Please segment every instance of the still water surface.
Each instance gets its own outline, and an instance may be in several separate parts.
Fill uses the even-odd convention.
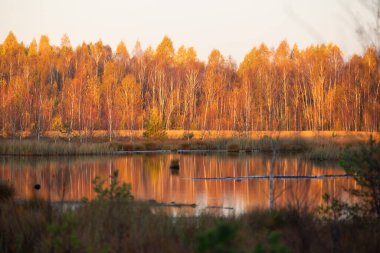
[[[220,154],[134,154],[132,155],[105,157],[26,158],[12,157],[0,157],[0,179],[12,182],[16,189],[17,197],[23,199],[31,198],[36,194],[43,198],[53,201],[78,201],[85,197],[91,200],[96,196],[93,190],[92,180],[97,176],[108,180],[113,171],[118,170],[120,180],[131,184],[133,196],[137,199],[169,203],[196,204],[196,208],[190,208],[196,213],[212,209],[223,214],[230,213],[240,214],[252,209],[258,208],[263,209],[285,207],[290,205],[307,206],[311,208],[316,208],[323,203],[322,197],[325,192],[336,198],[349,202],[353,201],[345,189],[355,187],[354,181],[350,178],[302,179],[249,179],[235,180],[230,177],[261,176],[270,175],[272,170],[272,175],[299,176],[330,175],[345,174],[337,163],[316,164],[309,161],[305,161],[294,155],[278,156],[273,163],[271,155],[255,154],[251,155],[241,154],[234,155]],[[179,159],[180,169],[178,173],[174,173],[169,169],[171,159]],[[37,183],[41,185],[41,189],[37,194],[33,186]],[[194,180],[194,178],[216,178],[216,180]],[[179,212],[187,208],[173,208],[173,212]]]

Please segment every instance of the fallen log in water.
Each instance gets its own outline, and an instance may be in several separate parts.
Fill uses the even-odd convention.
[[[349,174],[337,174],[335,175],[321,175],[299,176],[279,175],[267,175],[249,176],[229,177],[198,177],[190,178],[193,180],[249,180],[266,179],[287,180],[301,180],[320,179],[341,178],[348,178],[353,176]]]

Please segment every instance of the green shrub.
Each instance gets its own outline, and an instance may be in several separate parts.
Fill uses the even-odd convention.
[[[380,143],[373,140],[372,135],[367,145],[362,146],[359,150],[353,150],[346,148],[342,156],[340,163],[341,165],[347,173],[352,175],[357,183],[361,187],[358,189],[350,189],[350,192],[354,195],[358,197],[364,202],[368,204],[368,208],[380,219]]]
[[[356,218],[363,217],[365,214],[365,210],[362,205],[358,203],[352,204],[337,200],[337,199],[330,196],[329,194],[325,193],[323,196],[324,203],[319,207],[319,213],[320,217],[324,220],[337,222],[336,221],[340,220],[350,220]]]
[[[219,223],[214,227],[204,232],[199,233],[196,238],[196,248],[197,252],[201,253],[210,252],[220,253],[237,252],[241,252],[233,244],[233,240],[237,237],[238,227],[225,223]]]
[[[292,251],[291,249],[284,244],[281,240],[281,236],[280,232],[276,231],[271,231],[273,232],[270,232],[265,243],[259,243],[255,248],[253,252],[254,253],[291,253]]]
[[[48,229],[50,237],[49,240],[50,248],[53,248],[55,252],[81,252],[80,247],[81,249],[81,242],[79,238],[78,231],[78,226],[79,222],[75,213],[69,212],[64,213],[61,222],[53,223],[48,225]]]
[[[103,186],[106,180],[102,180],[97,175],[93,181],[94,189],[97,194],[97,200],[124,200],[126,201],[134,199],[131,193],[131,185],[124,182],[120,185],[120,184],[117,178],[118,178],[118,171],[116,170],[111,177],[111,182],[109,188],[106,188]]]
[[[199,233],[196,237],[196,243],[195,243],[197,252],[202,253],[212,252],[219,253],[238,253],[251,252],[249,251],[243,250],[239,242],[239,231],[241,228],[236,224],[232,223],[219,222],[212,228],[204,232]],[[277,231],[270,231],[268,235],[264,241],[259,241],[253,249],[252,253],[291,253],[292,251],[287,245],[282,242],[281,237],[281,233]]]
[[[160,118],[156,109],[154,109],[151,113],[149,118],[145,125],[145,130],[143,133],[144,137],[151,138],[157,138],[161,139],[163,138],[167,138],[167,135],[162,122]]]

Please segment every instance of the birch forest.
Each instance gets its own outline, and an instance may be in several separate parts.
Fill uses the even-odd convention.
[[[20,42],[11,31],[0,46],[0,130],[3,135],[13,136],[22,131],[28,131],[35,137],[47,131],[82,131],[90,134],[96,130],[142,130],[151,117],[156,116],[164,129],[253,131],[266,130],[297,131],[308,130],[380,131],[380,67],[379,56],[376,49],[369,47],[360,55],[345,56],[337,45],[331,44],[312,45],[302,49],[283,40],[276,48],[270,48],[264,44],[254,46],[241,63],[237,64],[232,57],[224,56],[218,49],[211,50],[207,61],[200,61],[194,48],[182,46],[175,48],[171,39],[165,36],[156,48],[150,47],[143,49],[139,41],[129,47],[134,49],[129,51],[124,43],[120,42],[115,51],[101,41],[80,45],[73,49],[67,34],[62,37],[60,45],[52,45],[46,35],[27,44]]]

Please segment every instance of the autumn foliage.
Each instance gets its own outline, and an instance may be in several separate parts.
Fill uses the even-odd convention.
[[[73,50],[67,35],[63,36],[60,47],[51,45],[47,36],[41,36],[38,44],[34,39],[28,46],[19,42],[11,31],[0,47],[0,130],[3,136],[14,136],[21,131],[28,131],[37,138],[47,130],[70,132],[76,130],[85,136],[90,136],[94,130],[108,130],[110,140],[114,130],[143,130],[153,113],[163,129],[252,131],[251,130],[324,130],[380,131],[380,67],[379,56],[374,48],[368,48],[363,55],[354,55],[346,61],[339,47],[333,44],[312,46],[302,50],[295,45],[291,47],[284,41],[274,50],[262,44],[249,52],[239,66],[230,58],[226,58],[217,49],[211,52],[207,62],[198,61],[195,49],[182,46],[175,50],[172,41],[166,36],[156,49],[149,47],[144,51],[138,41],[131,55],[122,41],[115,52],[101,41],[88,44],[84,43]]]

